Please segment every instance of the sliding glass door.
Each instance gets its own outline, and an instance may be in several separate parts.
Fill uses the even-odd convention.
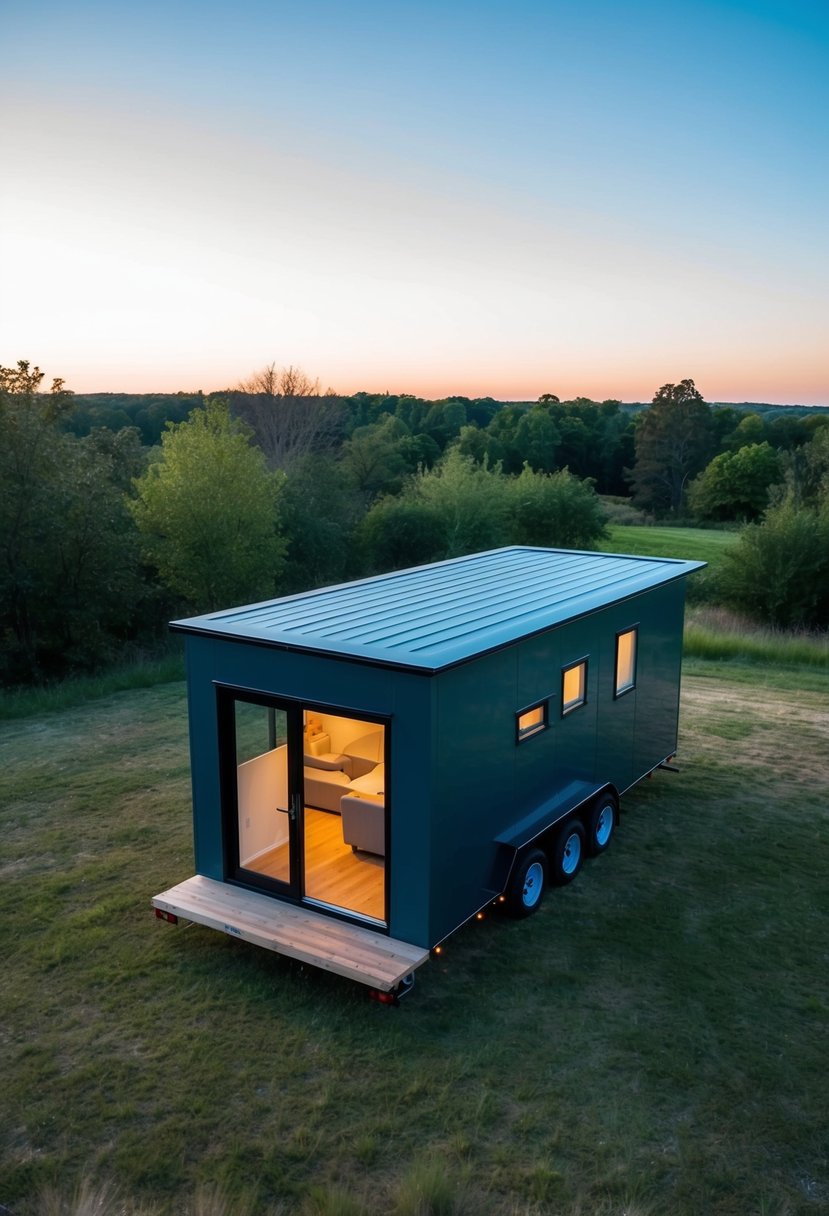
[[[302,718],[298,706],[222,690],[220,700],[226,855],[229,877],[296,897],[300,894],[299,847],[302,813],[301,769],[302,745]]]

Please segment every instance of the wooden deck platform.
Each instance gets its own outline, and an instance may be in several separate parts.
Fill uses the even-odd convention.
[[[154,907],[381,990],[390,991],[406,976],[428,959],[429,951],[332,917],[255,892],[197,875],[152,898]]]

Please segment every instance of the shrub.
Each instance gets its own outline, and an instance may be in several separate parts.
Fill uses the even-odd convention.
[[[385,570],[492,549],[504,544],[537,545],[592,549],[605,534],[603,510],[591,483],[577,478],[566,470],[550,475],[534,471],[527,465],[518,477],[505,476],[499,466],[480,465],[453,447],[434,469],[419,472],[399,497],[387,497],[373,506],[358,531],[369,569]]]
[[[602,505],[590,482],[581,480],[565,470],[549,475],[534,471],[526,464],[521,475],[508,483],[509,539],[512,543],[582,549],[593,549],[606,534]]]
[[[648,521],[647,514],[633,506],[631,500],[620,496],[600,495],[600,500],[606,521],[611,524],[634,526],[645,525]]]
[[[768,504],[770,487],[780,479],[780,464],[778,456],[768,442],[743,446],[735,452],[724,452],[714,458],[705,469],[690,485],[688,499],[692,512],[703,519],[722,520],[738,519],[755,520],[760,517]]]
[[[365,565],[371,571],[387,571],[430,562],[442,556],[445,548],[445,529],[437,511],[429,504],[408,498],[386,497],[375,504],[364,518],[357,532],[359,544],[363,552]]]
[[[743,531],[737,544],[725,555],[720,572],[720,589],[724,601],[758,620],[781,627],[822,627],[829,624],[829,508],[825,505],[821,511],[796,506],[790,499],[768,510],[761,524],[750,525]]]

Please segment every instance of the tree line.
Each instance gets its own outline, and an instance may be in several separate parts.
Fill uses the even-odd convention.
[[[690,379],[660,387],[648,408],[582,398],[562,402],[552,392],[524,404],[458,397],[433,402],[407,395],[359,393],[347,398],[321,389],[299,369],[272,365],[223,393],[127,397],[77,398],[58,380],[45,392],[41,370],[25,361],[0,370],[0,616],[4,639],[0,678],[7,684],[92,669],[157,642],[170,615],[208,610],[509,543],[595,548],[604,540],[607,499],[628,501],[651,518],[747,524],[721,589],[739,607],[781,624],[829,624],[829,413],[750,411],[706,404]],[[792,577],[794,560],[809,564],[809,578]]]

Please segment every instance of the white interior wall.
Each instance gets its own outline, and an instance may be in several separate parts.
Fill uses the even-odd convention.
[[[374,731],[383,731],[383,727],[375,723],[365,721],[358,719],[319,713],[315,715],[322,719],[324,731],[329,735],[331,744],[330,750],[336,754],[347,752],[350,743]]]
[[[288,841],[289,823],[288,814],[287,746],[283,745],[237,766],[237,781],[240,863],[244,866],[254,857],[269,849]]]

